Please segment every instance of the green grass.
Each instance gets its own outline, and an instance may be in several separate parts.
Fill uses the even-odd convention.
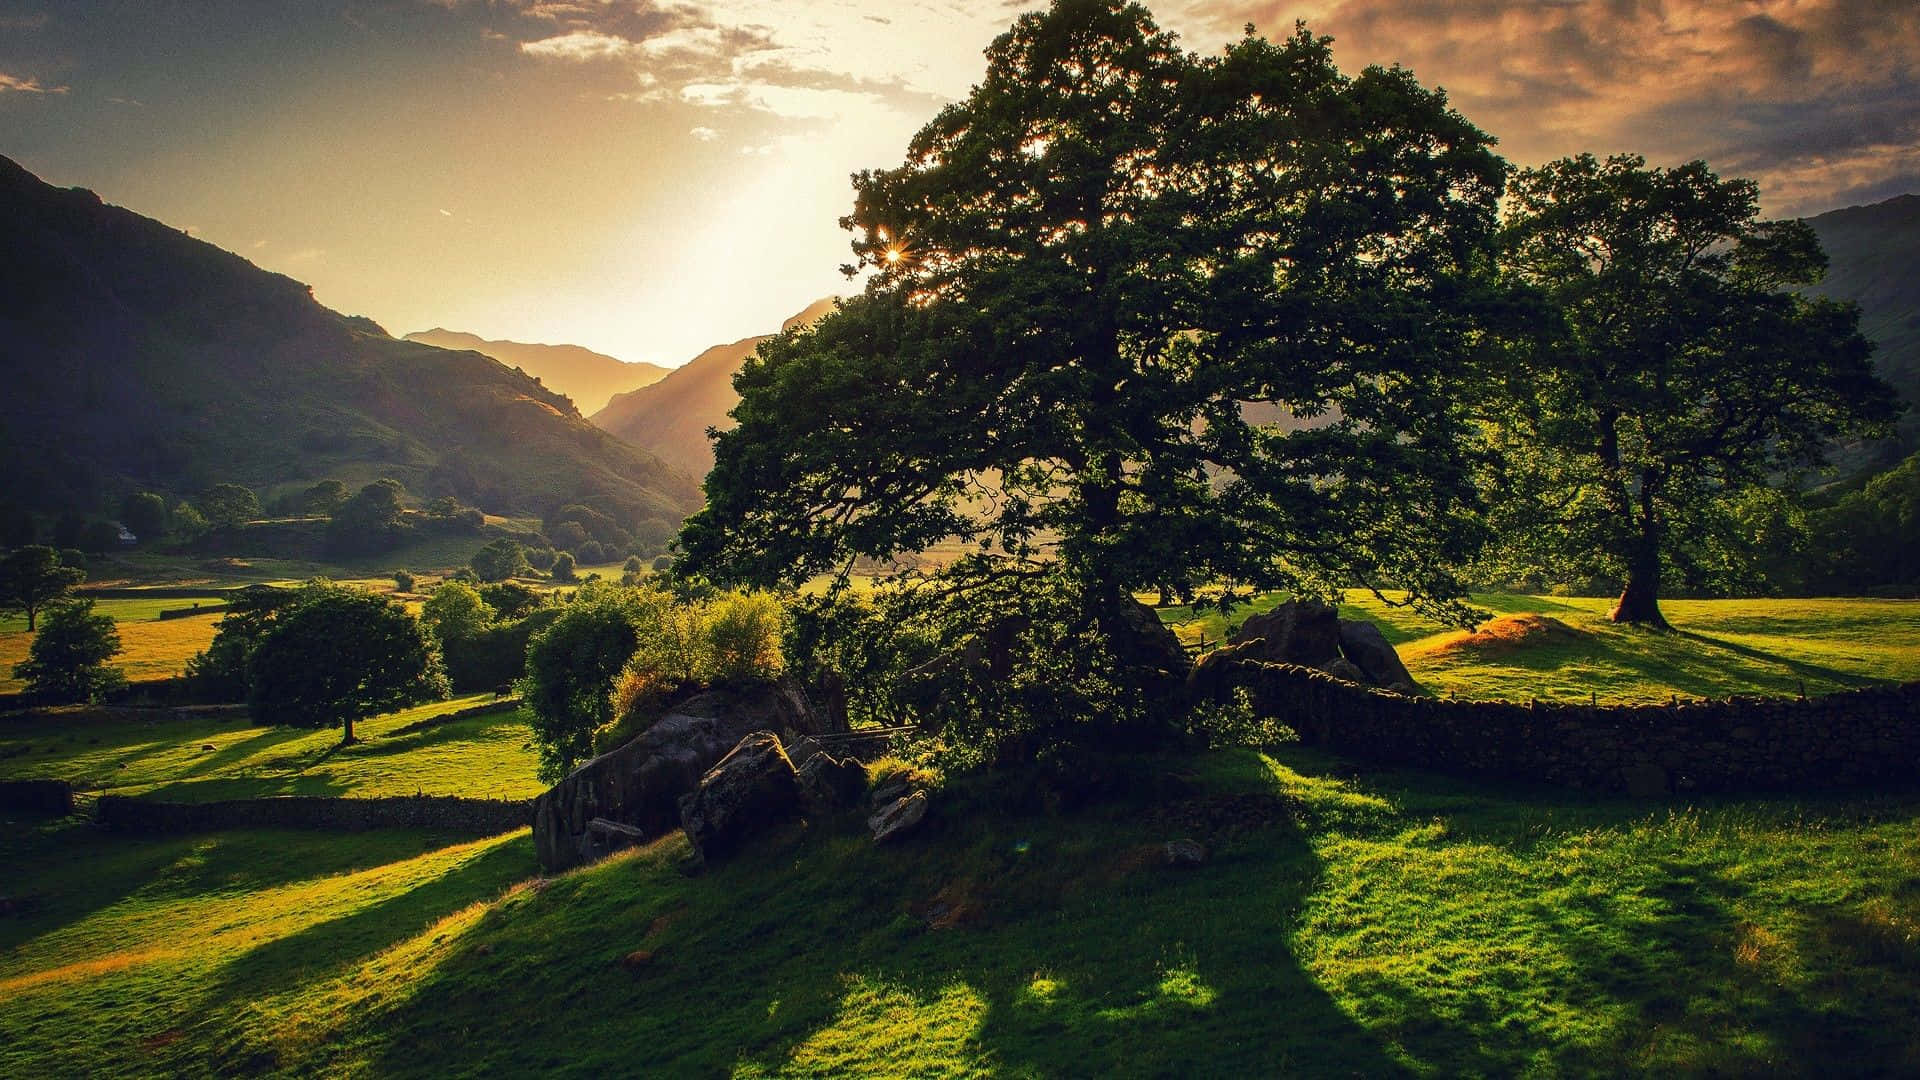
[[[127,718],[126,712],[61,711],[11,720],[0,726],[0,779],[43,777],[67,779],[83,790],[192,802],[280,795],[451,795],[498,798],[530,798],[546,788],[536,780],[537,759],[526,717],[516,709],[506,708],[440,724],[422,725],[430,718],[491,699],[483,693],[400,711],[355,724],[360,744],[339,748],[340,731],[259,726],[244,717],[230,723],[204,717]]]
[[[1606,619],[1612,600],[1482,593],[1471,602],[1496,616],[1535,613],[1557,619],[1578,633],[1570,640],[1523,642],[1509,649],[1459,648],[1460,633],[1356,589],[1348,593],[1341,615],[1378,624],[1424,690],[1438,695],[1480,699],[1627,702],[1664,702],[1673,697],[1821,694],[1859,687],[1920,679],[1920,601],[1868,599],[1670,600],[1662,605],[1675,633],[1614,625]],[[1185,640],[1217,643],[1250,614],[1271,609],[1282,597],[1264,596],[1224,617],[1217,612],[1168,607],[1161,614]]]
[[[537,1073],[780,1076],[1832,1074],[1910,1074],[1920,1067],[1920,797],[1726,802],[1671,809],[1397,773],[1358,773],[1339,760],[1292,749],[1167,763],[1207,793],[1166,807],[1135,803],[1060,817],[1010,812],[1008,791],[951,793],[928,828],[904,846],[876,849],[853,822],[783,829],[738,859],[689,876],[680,837],[560,878],[535,881],[525,832],[463,845],[406,834],[229,834],[124,839],[65,824],[9,828],[0,843],[23,913],[0,921],[0,1074],[289,1073],[424,1075]],[[1154,843],[1195,833],[1211,840],[1211,861],[1189,872],[1159,866]],[[1265,799],[1274,823],[1233,826],[1228,800]]]

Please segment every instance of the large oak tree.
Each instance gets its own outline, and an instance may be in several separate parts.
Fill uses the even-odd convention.
[[[680,571],[757,585],[796,581],[863,556],[885,560],[958,536],[1010,566],[1045,555],[1077,581],[1090,616],[1104,621],[1130,590],[1217,580],[1318,592],[1348,584],[1404,587],[1433,607],[1459,594],[1448,568],[1470,547],[1473,493],[1455,384],[1475,348],[1476,256],[1491,233],[1505,169],[1484,135],[1401,69],[1340,73],[1325,40],[1301,30],[1276,43],[1251,34],[1210,58],[1183,51],[1139,6],[1103,0],[1060,0],[994,41],[980,85],[915,135],[899,168],[858,173],[850,229],[858,266],[872,272],[866,292],[814,326],[769,341],[738,375],[737,429],[719,436],[706,506],[683,531]]]
[[[1827,261],[1805,222],[1759,220],[1756,185],[1744,179],[1721,180],[1702,162],[1652,169],[1638,156],[1580,156],[1520,172],[1510,186],[1501,247],[1504,270],[1539,299],[1545,317],[1520,346],[1495,431],[1511,467],[1504,534],[1527,560],[1625,579],[1613,620],[1665,627],[1658,603],[1664,566],[1688,569],[1711,549],[1730,499],[1793,470],[1817,466],[1836,437],[1884,429],[1897,411],[1892,391],[1874,375],[1854,307],[1795,291],[1820,279]]]

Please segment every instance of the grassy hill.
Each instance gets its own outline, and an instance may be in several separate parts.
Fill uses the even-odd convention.
[[[489,357],[394,340],[369,320],[344,317],[315,303],[306,286],[81,191],[56,189],[0,157],[0,344],[9,393],[0,398],[0,455],[12,500],[42,511],[106,509],[121,492],[140,487],[185,495],[227,480],[264,490],[333,476],[359,483],[382,474],[399,479],[417,496],[451,494],[490,511],[539,513],[570,501],[590,501],[626,518],[684,515],[699,497],[689,476],[585,423],[568,400]]]
[[[652,385],[615,396],[605,407],[591,416],[592,423],[698,477],[704,477],[713,464],[712,444],[706,433],[709,428],[725,430],[733,426],[728,414],[739,400],[731,382],[734,375],[768,334],[712,347]],[[832,310],[833,298],[823,298],[784,322],[781,330],[810,323]]]
[[[603,408],[614,395],[655,383],[673,370],[644,362],[628,362],[575,345],[532,344],[505,340],[488,340],[469,333],[438,328],[406,334],[403,339],[450,350],[477,352],[524,371],[550,389],[571,398],[585,415]]]
[[[680,836],[559,878],[536,878],[525,831],[473,842],[398,831],[352,835],[261,831],[135,839],[63,823],[17,824],[0,836],[16,914],[0,921],[0,1071],[11,1075],[636,1073],[715,1076],[1304,1076],[1912,1074],[1920,1065],[1910,1023],[1920,1006],[1920,802],[1910,797],[1727,802],[1673,808],[1376,771],[1301,750],[1231,751],[1166,763],[1165,796],[1064,814],[1023,807],[1018,788],[948,790],[932,823],[903,847],[875,848],[854,820],[778,832],[734,861],[697,871]],[[1204,839],[1212,857],[1196,870],[1166,868],[1159,843],[1179,835]]]

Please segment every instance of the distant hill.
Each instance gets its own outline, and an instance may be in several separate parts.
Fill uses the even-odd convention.
[[[1872,205],[1835,210],[1809,219],[1830,260],[1828,275],[1812,292],[1860,304],[1862,331],[1878,345],[1873,359],[1881,376],[1897,390],[1910,409],[1900,422],[1899,448],[1881,448],[1888,461],[1920,446],[1920,195],[1906,194]]]
[[[570,401],[493,359],[393,339],[369,319],[342,316],[316,303],[308,287],[153,220],[104,203],[90,191],[50,187],[10,160],[0,158],[0,365],[7,387],[0,399],[0,461],[7,498],[37,510],[101,510],[131,488],[186,495],[225,480],[247,484],[263,494],[333,476],[354,485],[391,475],[419,497],[450,494],[494,512],[539,513],[569,501],[589,501],[625,518],[678,517],[697,505],[700,493],[688,475],[586,423]]]
[[[733,423],[728,414],[739,400],[731,379],[761,342],[773,335],[763,335],[712,347],[653,385],[615,396],[607,406],[590,417],[592,423],[700,478],[713,467],[712,443],[706,434],[708,427],[726,431]],[[782,324],[782,330],[810,323],[833,310],[834,297],[820,299]]]
[[[584,415],[603,408],[614,395],[653,384],[669,373],[670,369],[646,362],[628,362],[572,344],[555,345],[484,339],[469,333],[438,328],[406,334],[404,339],[446,349],[478,352],[530,374],[549,389],[570,397]]]

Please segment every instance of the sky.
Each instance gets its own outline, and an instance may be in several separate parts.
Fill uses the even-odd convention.
[[[321,303],[376,319],[395,335],[440,325],[493,338],[582,344],[630,360],[679,365],[709,345],[767,332],[819,296],[852,290],[837,268],[850,257],[836,220],[851,208],[850,172],[898,165],[911,134],[980,78],[983,48],[1031,3],[872,0],[0,0],[0,151],[55,185],[80,186],[312,285]],[[1262,34],[1284,37],[1298,20],[1334,39],[1334,58],[1346,71],[1399,62],[1500,142],[1500,152],[1522,167],[1578,152],[1643,154],[1658,165],[1704,158],[1722,175],[1756,179],[1769,215],[1806,215],[1920,190],[1920,3],[1907,0],[1165,0],[1147,6],[1194,51],[1214,53],[1252,22]]]

